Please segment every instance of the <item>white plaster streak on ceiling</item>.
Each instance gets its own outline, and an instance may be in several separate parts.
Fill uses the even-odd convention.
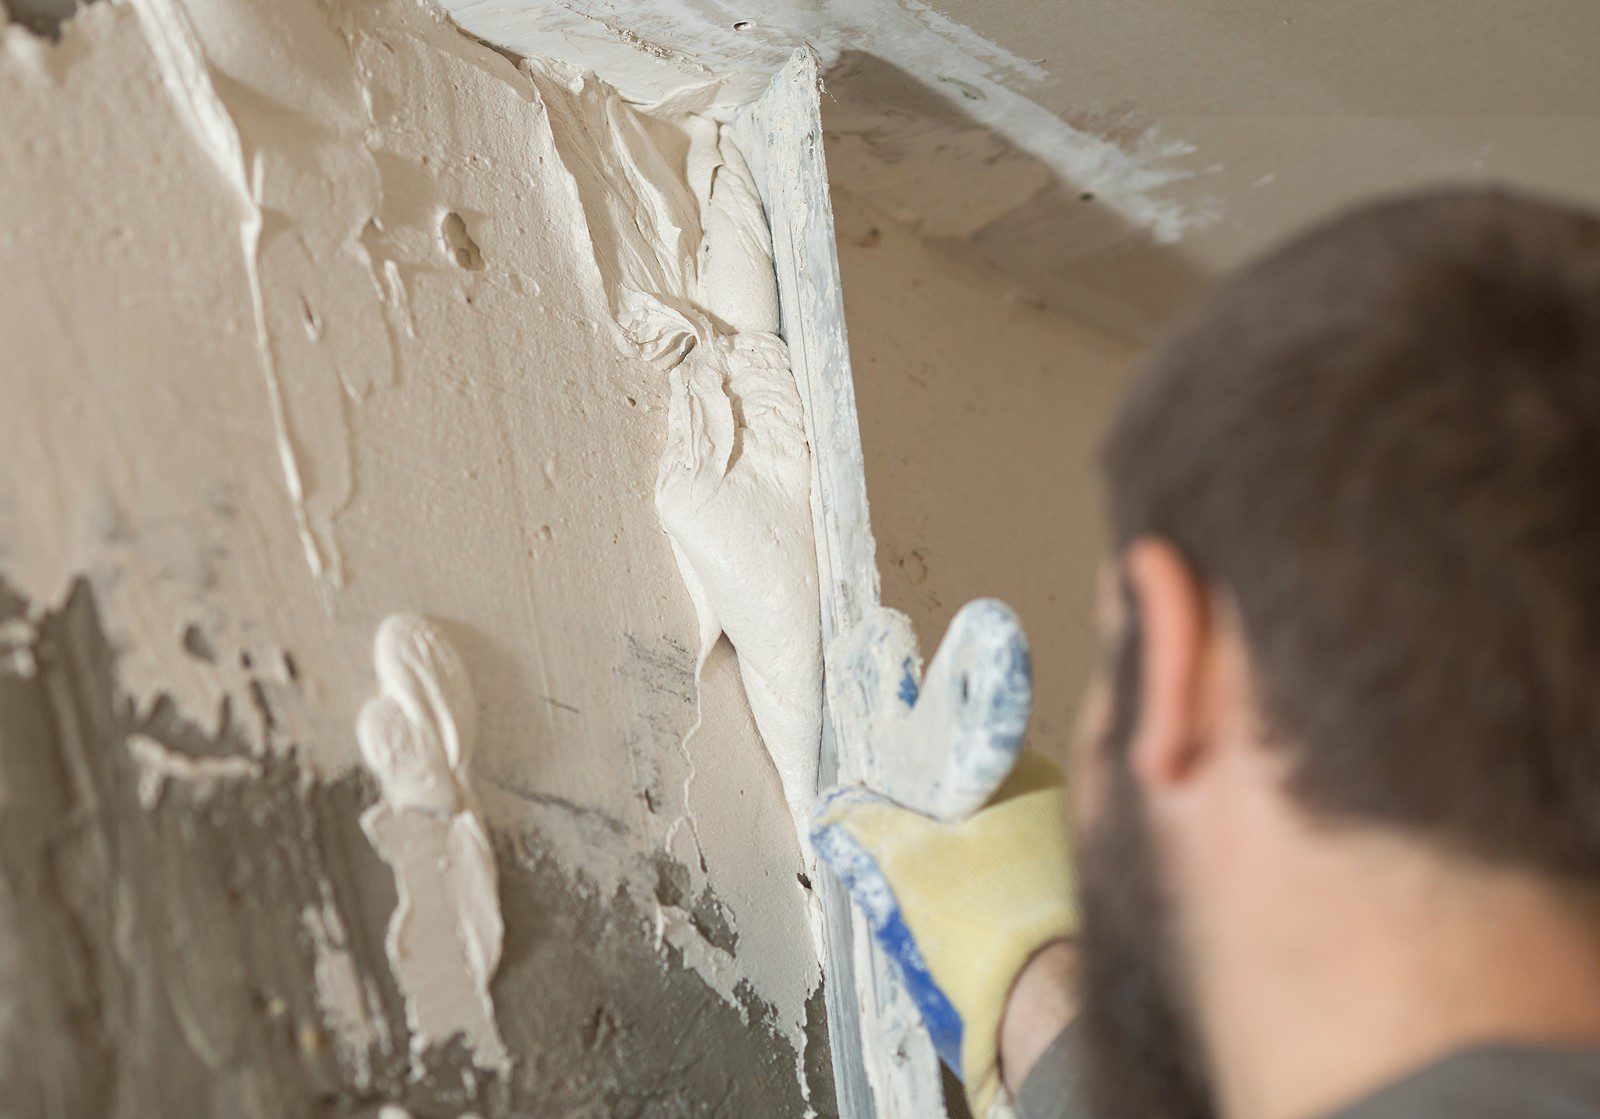
[[[1021,78],[1035,82],[1043,81],[1048,73],[1038,62],[1015,55],[956,21],[915,0],[904,0],[904,7],[913,17],[952,44],[958,46],[974,58],[1005,70],[1013,71]]]
[[[1164,244],[1216,219],[1214,205],[1179,202],[1164,195],[1164,188],[1197,175],[1203,166],[1190,144],[1157,136],[1152,126],[1112,139],[1069,123],[1029,99],[1025,88],[1046,78],[1045,68],[989,41],[917,0],[828,0],[803,7],[779,0],[752,0],[735,5],[719,0],[659,0],[625,10],[608,0],[443,0],[444,6],[466,30],[515,52],[549,54],[592,68],[634,100],[654,103],[714,76],[726,101],[750,100],[799,43],[812,45],[829,69],[857,54],[870,57],[899,81],[914,83],[946,102],[933,123],[874,117],[873,100],[829,84],[836,105],[844,97],[849,132],[881,146],[877,183],[863,171],[844,184],[913,223],[927,236],[965,236],[1020,202],[1010,188],[1019,164],[1037,162],[1045,174],[1033,179],[1037,193],[1052,179],[1085,193]],[[899,175],[897,168],[935,159],[957,140],[946,167],[980,145],[968,132],[991,138],[986,178],[969,183],[954,202],[929,174]],[[1008,202],[997,213],[989,200],[996,195]],[[939,215],[960,212],[954,223],[936,220]]]
[[[814,45],[828,69],[824,118],[833,188],[869,202],[951,253],[989,266],[1033,300],[1140,341],[1192,299],[1208,280],[1327,213],[1373,195],[1447,181],[1495,181],[1568,198],[1600,203],[1600,149],[1592,141],[1600,100],[1590,46],[1600,34],[1600,6],[1589,0],[1425,0],[1401,5],[1388,0],[1279,0],[1252,6],[1225,0],[1076,0],[1070,5],[1011,0],[548,0],[441,0],[466,27],[511,49],[540,49],[593,67],[646,101],[714,71],[723,97],[748,100],[798,41]]]

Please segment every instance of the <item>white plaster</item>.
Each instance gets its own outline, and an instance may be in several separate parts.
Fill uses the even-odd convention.
[[[382,799],[361,815],[363,830],[395,875],[397,902],[388,926],[386,947],[389,963],[404,997],[413,1058],[461,1033],[480,1068],[505,1070],[511,1062],[498,1030],[489,985],[499,964],[504,933],[494,855],[468,782],[467,767],[476,732],[476,701],[461,658],[434,626],[419,617],[397,614],[384,619],[373,643],[379,693],[363,707],[356,731],[362,754],[379,783]]]
[[[0,663],[7,672],[22,678],[31,678],[36,674],[37,666],[32,647],[37,639],[37,631],[30,622],[22,618],[12,618],[0,623]]]
[[[136,778],[136,796],[143,809],[154,808],[170,784],[183,784],[198,800],[208,798],[223,782],[252,779],[260,775],[260,764],[252,758],[239,756],[198,756],[182,753],[144,734],[132,733],[127,736],[125,742],[138,770]]]
[[[733,858],[751,839],[794,852],[788,876],[798,887],[776,908],[769,899],[754,909],[741,904],[746,888],[718,891],[740,914],[741,949],[730,971],[714,952],[688,952],[684,958],[719,991],[731,992],[754,966],[772,972],[768,943],[744,947],[750,934],[777,938],[792,963],[795,937],[810,943],[813,911],[796,878],[804,870],[797,827],[814,795],[820,712],[821,643],[810,511],[810,467],[800,405],[783,342],[776,335],[776,291],[762,215],[749,175],[718,123],[698,113],[645,114],[588,74],[549,60],[530,58],[523,63],[552,120],[563,167],[587,220],[598,278],[621,341],[654,370],[664,395],[654,502],[698,621],[689,685],[695,719],[678,733],[678,795],[660,842],[687,865]],[[766,749],[739,759],[729,754],[727,690],[709,684],[718,635],[726,632],[735,650],[744,697]],[[775,820],[763,810],[759,836],[747,831],[749,816],[731,813],[722,768],[758,764],[789,811]],[[801,983],[785,982],[781,1003],[800,1009],[821,978],[813,949]],[[779,1019],[797,1054],[804,1051],[803,1014]]]
[[[656,484],[657,506],[700,619],[700,658],[726,632],[738,655],[740,671],[757,726],[776,766],[799,836],[805,836],[810,806],[815,797],[821,712],[821,649],[816,557],[810,510],[811,465],[801,402],[778,326],[777,291],[765,218],[752,178],[724,127],[706,121],[692,133],[688,161],[691,183],[698,179],[703,236],[695,254],[695,284],[703,315],[684,315],[657,301],[644,316],[650,339],[681,334],[668,350],[686,354],[672,366],[666,445]]]
[[[377,991],[363,980],[349,950],[348,932],[337,908],[325,897],[321,904],[306,905],[301,915],[302,925],[315,950],[314,977],[318,1009],[342,1061],[357,1087],[372,1083],[371,1052],[387,1043],[387,1023]]]

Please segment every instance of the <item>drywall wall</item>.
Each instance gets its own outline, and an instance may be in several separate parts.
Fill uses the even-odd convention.
[[[1084,686],[1098,653],[1090,600],[1103,545],[1096,447],[1134,353],[1126,343],[1016,298],[990,274],[949,261],[869,203],[836,190],[835,213],[866,473],[884,602],[911,617],[929,657],[954,612],[971,599],[992,594],[1016,608],[1030,639],[1035,669],[1035,713],[1030,728],[1030,744],[1060,758],[1064,755]]]
[[[756,733],[734,652],[722,641],[698,656],[702,630],[656,510],[655,485],[668,423],[671,355],[644,346],[621,296],[642,275],[644,292],[689,307],[701,210],[687,170],[691,122],[640,115],[593,78],[556,64],[518,63],[467,37],[419,0],[104,0],[60,26],[57,41],[0,25],[0,349],[8,370],[0,382],[0,639],[0,973],[0,1095],[34,1114],[365,1114],[391,1103],[421,1115],[557,1113],[827,1114],[829,1084],[805,871],[778,774]]]

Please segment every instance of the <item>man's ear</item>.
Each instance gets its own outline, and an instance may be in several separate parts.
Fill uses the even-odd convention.
[[[1140,629],[1140,700],[1138,720],[1130,745],[1130,760],[1136,779],[1148,790],[1181,784],[1203,759],[1206,737],[1200,724],[1205,712],[1204,683],[1211,633],[1208,596],[1189,564],[1171,543],[1151,536],[1137,539],[1124,551],[1124,571],[1137,606]]]

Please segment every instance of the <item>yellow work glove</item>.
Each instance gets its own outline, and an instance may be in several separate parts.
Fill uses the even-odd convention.
[[[942,1059],[961,1075],[974,1113],[984,1119],[1002,1096],[998,1051],[998,1028],[1013,982],[1031,957],[1046,944],[1076,932],[1076,918],[1063,777],[1059,768],[1036,753],[1022,752],[1001,786],[983,806],[958,820],[941,820],[907,808],[864,788],[840,788],[824,796],[813,812],[811,834],[816,853],[842,881],[866,916],[880,945],[897,966]],[[875,683],[876,692],[901,694],[907,712],[918,702],[915,678],[907,688]],[[955,674],[950,692],[970,705],[969,690]],[[974,719],[960,734],[970,742]],[[895,646],[893,633],[875,644]]]

